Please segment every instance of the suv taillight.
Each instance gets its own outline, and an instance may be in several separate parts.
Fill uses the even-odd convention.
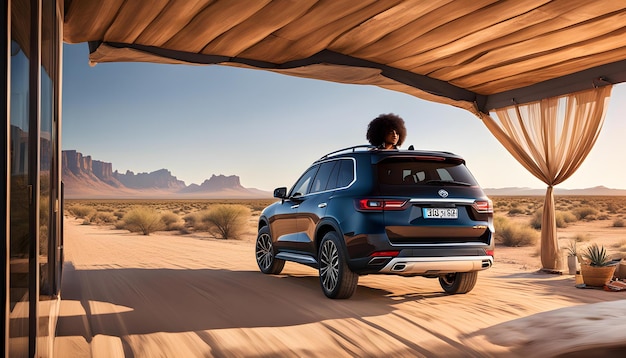
[[[364,211],[382,211],[403,210],[407,200],[387,199],[357,199],[355,202],[357,210]]]
[[[478,213],[493,213],[493,207],[492,202],[491,200],[488,200],[484,201],[475,201],[472,206]]]

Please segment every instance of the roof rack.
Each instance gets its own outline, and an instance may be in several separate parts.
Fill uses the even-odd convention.
[[[353,146],[337,150],[329,153],[323,156],[317,161],[322,160],[334,155],[344,152],[355,152],[358,150],[370,150],[375,149],[378,147],[371,145],[356,145],[358,146]]]

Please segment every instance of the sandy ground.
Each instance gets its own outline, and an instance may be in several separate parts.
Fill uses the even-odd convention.
[[[476,287],[468,295],[444,295],[436,279],[372,275],[361,277],[355,295],[349,300],[329,300],[322,294],[315,269],[287,262],[282,275],[272,276],[259,273],[254,257],[254,233],[239,240],[223,241],[200,235],[153,234],[144,236],[104,227],[84,225],[73,219],[65,219],[65,268],[62,285],[62,299],[56,335],[55,357],[437,357],[555,357],[618,356],[626,353],[626,291],[614,292],[575,288],[574,276],[541,273],[539,259],[535,248],[497,248],[495,267],[480,273]]]

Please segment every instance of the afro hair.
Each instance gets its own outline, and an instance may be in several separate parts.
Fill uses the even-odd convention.
[[[388,132],[394,130],[399,134],[399,138],[397,146],[400,146],[406,138],[407,131],[406,133],[405,123],[403,119],[397,115],[391,113],[387,114],[381,114],[370,122],[368,126],[366,137],[370,144],[376,146],[380,146],[384,144],[385,137]]]

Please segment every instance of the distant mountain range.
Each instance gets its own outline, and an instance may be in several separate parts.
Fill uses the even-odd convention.
[[[92,158],[74,150],[64,150],[62,154],[62,180],[64,184],[64,197],[70,199],[90,199],[109,198],[113,199],[134,198],[151,198],[156,199],[163,198],[174,199],[183,198],[203,199],[218,198],[222,199],[239,198],[272,198],[272,193],[252,188],[243,187],[238,176],[213,175],[200,185],[194,184],[187,186],[184,181],[179,180],[166,169],[161,169],[153,172],[136,174],[130,170],[123,174],[112,170],[112,163],[103,162]]]
[[[74,150],[64,150],[62,154],[62,179],[64,183],[65,197],[71,199],[88,199],[109,198],[113,199],[134,198],[200,199],[221,198],[272,198],[272,193],[253,188],[245,188],[240,183],[240,178],[235,175],[226,176],[222,175],[213,175],[201,184],[186,185],[184,181],[178,180],[168,169],[162,169],[147,173],[135,173],[131,171],[124,173],[112,170],[112,163],[103,162],[92,158]],[[602,186],[584,189],[565,189],[555,188],[555,195],[586,196],[626,196],[626,189],[613,189]],[[547,189],[509,187],[507,188],[484,188],[485,193],[489,196],[544,196]]]

